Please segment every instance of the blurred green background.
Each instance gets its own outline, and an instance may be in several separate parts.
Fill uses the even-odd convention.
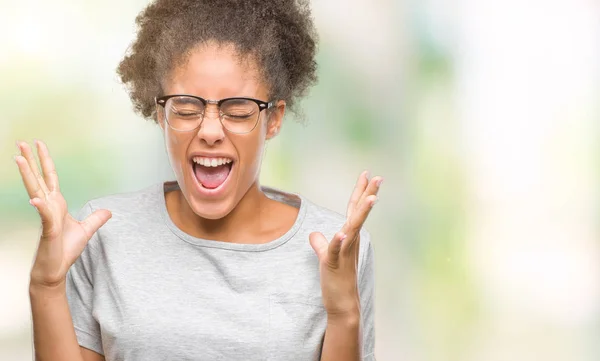
[[[320,81],[303,104],[306,127],[287,116],[281,135],[269,143],[261,177],[263,183],[303,194],[321,205],[343,212],[357,175],[365,168],[385,177],[378,205],[367,222],[376,253],[377,357],[381,360],[597,360],[600,356],[600,290],[599,183],[600,9],[597,2],[564,0],[546,2],[488,1],[329,0],[313,2],[313,11],[321,40],[318,58]],[[31,360],[31,334],[27,284],[39,230],[39,217],[29,205],[13,157],[16,153],[15,140],[46,140],[57,167],[62,189],[72,213],[93,197],[135,190],[172,177],[159,127],[136,116],[114,70],[135,35],[134,18],[148,1],[0,0],[0,347],[0,360]]]

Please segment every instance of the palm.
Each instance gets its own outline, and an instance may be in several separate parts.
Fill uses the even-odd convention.
[[[72,264],[82,252],[91,236],[91,235],[88,236],[78,220],[72,217],[71,215],[67,214],[63,228],[63,254],[68,264]]]
[[[91,236],[111,217],[110,212],[103,210],[96,211],[83,221],[78,221],[69,214],[67,204],[59,188],[58,179],[53,162],[44,143],[38,142],[38,153],[43,173],[39,171],[36,161],[28,144],[19,144],[22,155],[15,158],[25,186],[30,198],[30,202],[39,212],[42,225],[42,232],[34,264],[31,272],[32,282],[48,285],[60,284],[64,279],[69,268],[81,254]]]

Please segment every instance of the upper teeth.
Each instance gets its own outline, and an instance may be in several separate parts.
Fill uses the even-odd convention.
[[[198,157],[194,157],[193,160],[195,163],[208,167],[216,167],[225,164],[231,163],[233,159],[225,158],[216,158]]]

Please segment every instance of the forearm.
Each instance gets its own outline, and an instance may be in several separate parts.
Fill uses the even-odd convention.
[[[35,358],[38,361],[57,361],[61,360],[76,361],[83,361],[79,345],[77,341],[67,300],[66,291],[65,286],[54,288],[47,288],[30,285],[30,296],[33,324],[33,335]]]
[[[347,315],[335,317],[328,317],[328,319],[320,361],[359,361],[361,358],[361,330],[360,313],[356,312],[351,315]]]

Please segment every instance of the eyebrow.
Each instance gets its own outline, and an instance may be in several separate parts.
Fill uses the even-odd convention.
[[[174,98],[173,99],[174,103],[178,105],[192,104],[193,105],[203,105],[202,101],[199,100],[195,98],[189,97],[176,97]]]
[[[230,98],[223,98],[228,100],[228,102],[233,103],[242,103],[248,101],[247,99],[244,99],[244,97],[234,97]],[[250,97],[245,97],[248,98]]]

